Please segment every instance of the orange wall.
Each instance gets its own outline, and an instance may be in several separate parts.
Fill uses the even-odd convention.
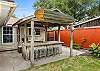
[[[99,43],[100,45],[100,28],[87,28],[83,29],[81,28],[79,29],[75,29],[73,32],[73,42],[81,45],[82,47],[87,48],[88,48],[90,44],[95,43]],[[61,30],[60,33],[60,37],[62,42],[64,42],[68,47],[70,43],[70,32],[67,30]],[[58,36],[58,35],[56,30],[56,41]],[[53,31],[52,32],[53,34]],[[51,33],[51,32],[50,31],[50,33]]]

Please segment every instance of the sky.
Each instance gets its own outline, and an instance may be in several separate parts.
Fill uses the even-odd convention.
[[[15,1],[16,5],[17,5],[16,9],[14,13],[16,17],[21,18],[28,16],[33,14],[35,9],[32,7],[32,4],[37,0],[12,0]]]

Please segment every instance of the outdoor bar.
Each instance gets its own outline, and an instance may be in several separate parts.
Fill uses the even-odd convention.
[[[35,18],[32,14],[32,16],[29,16],[25,18],[23,18],[16,22],[16,23],[12,26],[17,27],[18,38],[16,39],[18,44],[18,46],[17,44],[18,48],[22,48],[22,55],[25,59],[26,60],[30,60],[33,64],[34,62],[34,60],[38,60],[39,59],[48,57],[58,55],[58,54],[60,55],[62,51],[61,48],[62,50],[62,46],[63,42],[60,42],[60,26],[64,26],[64,27],[68,25],[72,25],[73,24],[75,20],[71,17],[69,15],[67,16],[57,9],[50,10],[46,9],[39,9],[35,11]],[[58,27],[58,41],[47,41],[47,29],[50,27]]]

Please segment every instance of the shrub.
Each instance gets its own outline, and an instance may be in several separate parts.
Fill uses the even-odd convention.
[[[92,55],[98,57],[100,57],[100,48],[99,44],[92,43],[89,47],[90,47],[89,50]]]
[[[75,44],[74,42],[73,47],[73,49],[77,49],[77,50],[81,48],[79,45],[80,44]]]
[[[89,51],[93,51],[92,52],[97,49],[99,45],[98,45],[94,43],[92,43],[89,47]]]

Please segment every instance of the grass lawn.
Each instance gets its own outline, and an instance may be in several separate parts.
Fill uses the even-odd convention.
[[[85,56],[77,56],[75,57],[67,58],[63,60],[58,61],[43,65],[39,66],[30,67],[29,69],[23,70],[21,71],[100,71],[100,60],[97,60],[97,59]]]

